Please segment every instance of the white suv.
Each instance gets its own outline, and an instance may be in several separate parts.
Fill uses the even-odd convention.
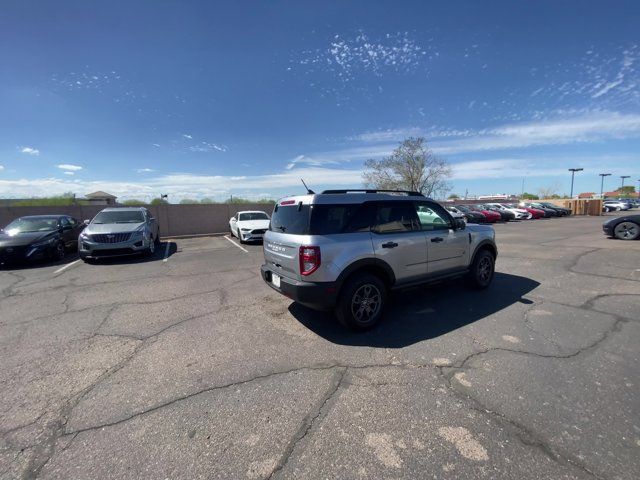
[[[261,268],[263,279],[272,288],[295,301],[317,309],[333,309],[341,323],[356,330],[368,329],[380,321],[390,289],[466,275],[472,286],[485,289],[492,282],[497,251],[493,227],[465,224],[463,220],[454,218],[441,205],[415,192],[368,190],[332,190],[321,193],[283,198],[276,203],[263,246],[265,263]]]

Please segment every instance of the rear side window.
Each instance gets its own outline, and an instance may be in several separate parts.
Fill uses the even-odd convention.
[[[270,223],[270,230],[276,232],[291,234],[304,235],[309,233],[309,219],[310,209],[309,205],[302,205],[297,204],[289,206],[276,205]]]
[[[311,212],[310,233],[316,235],[323,235],[369,231],[371,227],[371,209],[369,204],[347,204],[343,205],[313,205]]]
[[[379,204],[376,214],[375,221],[375,225],[373,229],[376,233],[393,233],[420,230],[420,225],[415,207],[413,202],[396,201],[394,202],[387,202]]]

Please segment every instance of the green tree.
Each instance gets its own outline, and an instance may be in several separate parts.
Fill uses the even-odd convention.
[[[453,193],[448,196],[448,199],[455,200],[460,198],[457,194]]]
[[[403,141],[389,156],[380,160],[370,159],[365,162],[364,166],[363,181],[369,187],[381,189],[418,191],[427,196],[444,196],[451,188],[448,180],[452,174],[452,169],[444,159],[435,156],[427,146],[424,138],[420,137],[416,138],[410,137]]]
[[[213,199],[206,197],[200,200],[201,205],[202,204],[215,204],[220,203]]]
[[[628,186],[620,187],[617,189],[615,191],[622,195],[627,195],[636,193],[635,192],[635,187],[631,185]]]
[[[521,195],[521,199],[530,200],[539,200],[539,199],[538,195],[532,194],[526,192]]]
[[[159,205],[166,204],[170,203],[167,200],[163,198],[158,197],[153,199],[152,199],[150,203],[152,205]]]
[[[145,205],[145,202],[141,200],[137,199],[129,199],[124,201],[120,203],[122,203],[122,205],[131,206],[141,206]]]
[[[185,198],[179,201],[180,204],[196,204],[200,203],[199,201],[194,199]]]

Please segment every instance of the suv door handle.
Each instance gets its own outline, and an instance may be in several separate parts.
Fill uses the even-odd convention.
[[[444,239],[441,237],[433,237],[435,238],[431,238],[431,242],[438,243],[443,241]]]
[[[394,242],[388,242],[383,244],[382,243],[382,248],[394,248],[398,246],[398,244]]]

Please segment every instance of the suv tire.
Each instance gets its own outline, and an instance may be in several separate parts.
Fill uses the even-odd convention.
[[[479,289],[485,289],[490,285],[493,279],[495,271],[495,259],[492,253],[485,249],[483,249],[476,254],[469,271],[467,278],[468,283],[472,288]]]
[[[375,326],[381,318],[386,304],[387,294],[387,288],[383,281],[377,276],[366,273],[361,273],[349,278],[342,288],[340,293],[335,311],[337,318],[345,327],[358,331],[365,331]]]

